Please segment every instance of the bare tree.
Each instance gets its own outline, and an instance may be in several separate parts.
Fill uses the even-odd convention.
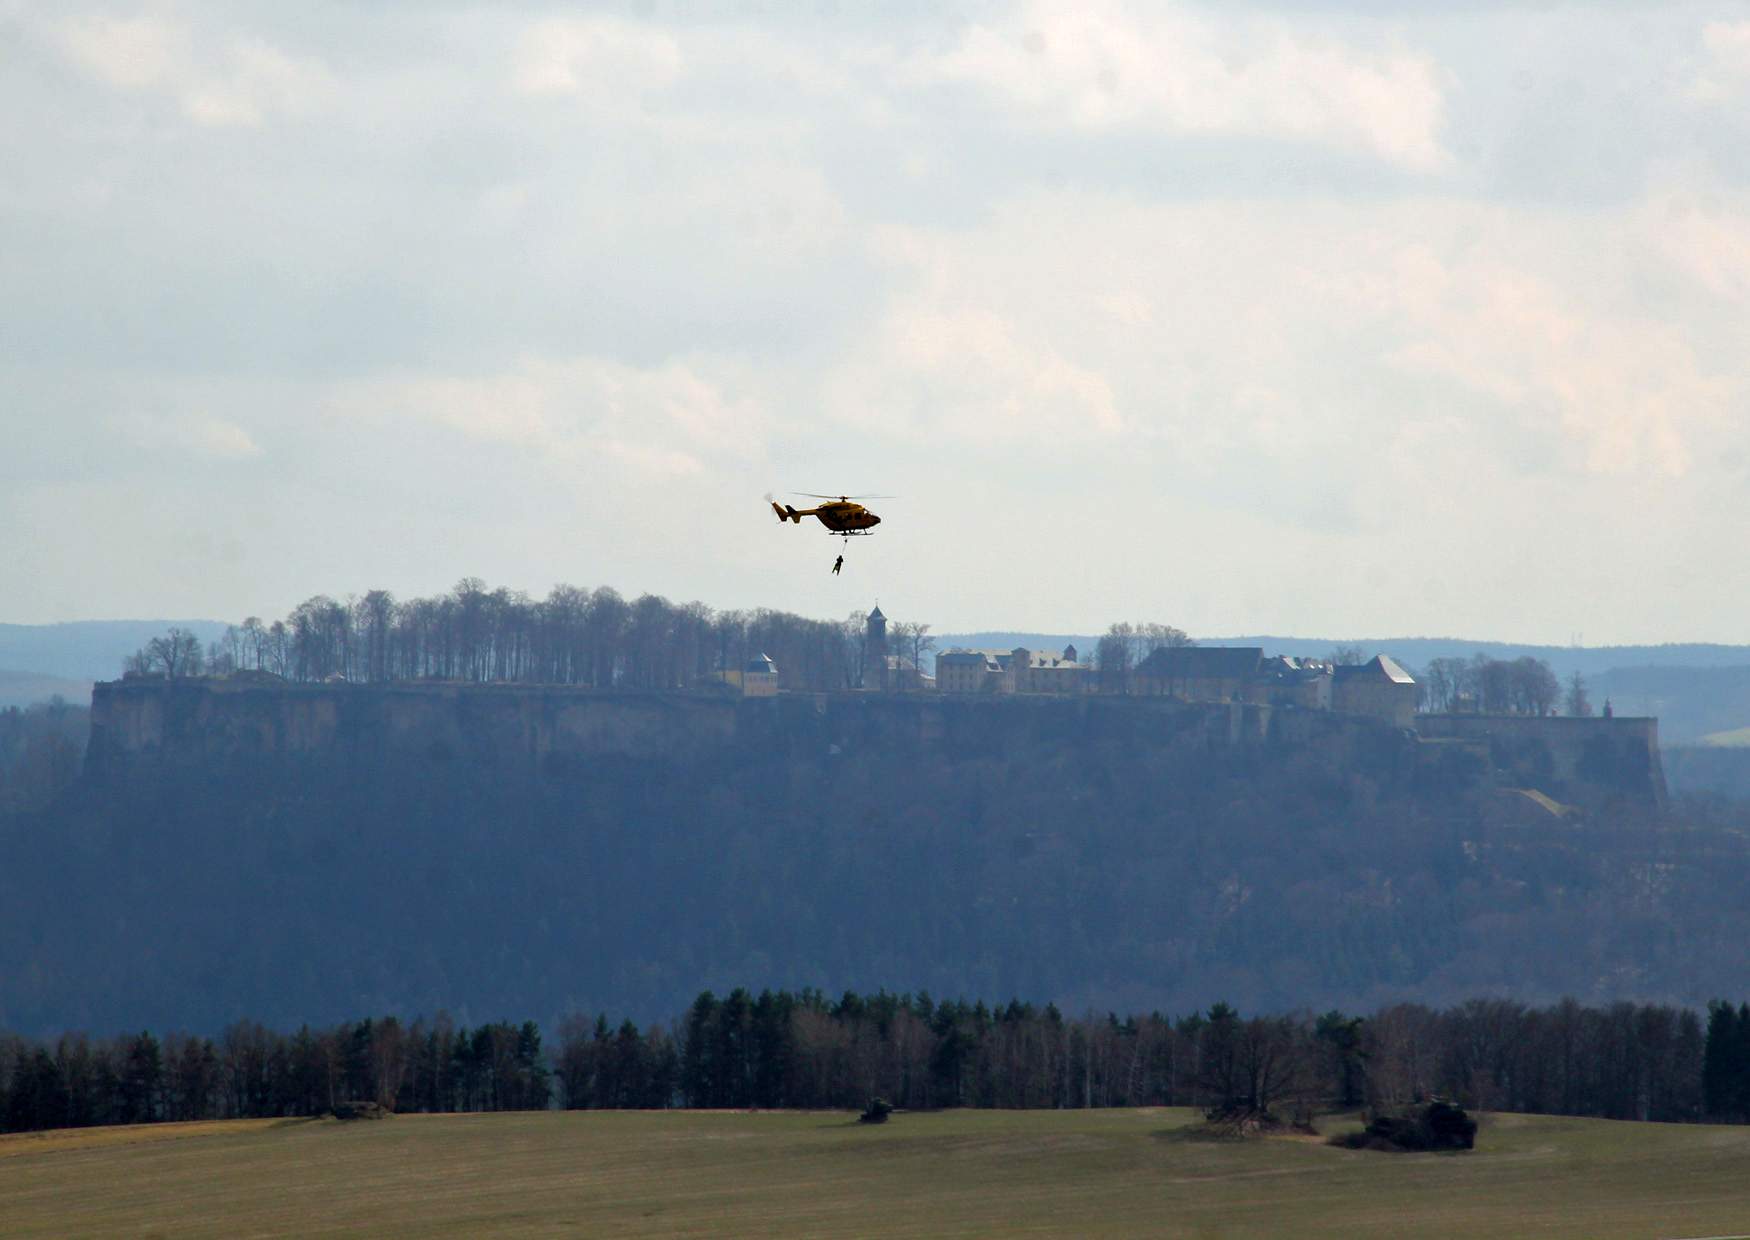
[[[1284,1102],[1303,1103],[1302,1095],[1309,1081],[1309,1048],[1300,1023],[1289,1017],[1255,1017],[1240,1024],[1237,1039],[1237,1058],[1244,1105],[1254,1111],[1269,1112],[1273,1104]]]
[[[289,630],[283,621],[275,620],[266,633],[262,666],[277,675],[286,676],[290,674],[291,656],[291,638]]]
[[[202,652],[200,640],[191,632],[179,627],[172,627],[163,636],[151,638],[145,649],[149,666],[161,669],[167,678],[173,679],[200,674],[202,667]]]
[[[1510,665],[1479,652],[1472,659],[1472,670],[1475,681],[1474,694],[1481,712],[1491,714],[1505,714],[1511,709],[1511,686]]]
[[[1512,708],[1521,713],[1541,716],[1551,713],[1561,698],[1561,685],[1545,661],[1525,655],[1508,665],[1509,694]]]
[[[901,654],[910,648],[916,634],[917,627],[913,622],[893,621],[887,626],[888,648],[890,654]],[[880,682],[883,688],[904,688],[903,681],[896,683],[897,676],[882,676]],[[885,669],[877,669],[878,675]]]
[[[1420,1004],[1400,1004],[1380,1010],[1363,1026],[1363,1051],[1368,1063],[1366,1091],[1369,1110],[1380,1112],[1425,1099],[1433,1089],[1437,1067],[1440,1028],[1436,1014]]]
[[[1463,660],[1444,657],[1439,657],[1429,661],[1422,678],[1422,683],[1426,684],[1428,693],[1426,709],[1432,712],[1443,713],[1452,711],[1456,706],[1465,674],[1465,664]]]
[[[922,675],[922,660],[925,652],[934,648],[937,639],[930,634],[931,624],[913,622],[910,640],[910,653],[913,664]]]
[[[382,681],[391,678],[390,657],[390,645],[396,606],[392,595],[382,590],[374,590],[367,593],[354,608],[353,630],[363,636],[363,672],[365,680]]]
[[[1114,623],[1098,641],[1094,656],[1102,691],[1122,693],[1126,691],[1130,673],[1134,665],[1132,641],[1134,630],[1129,623]]]
[[[244,620],[240,630],[241,640],[240,665],[258,670],[263,668],[267,642],[267,631],[258,617],[250,616]]]

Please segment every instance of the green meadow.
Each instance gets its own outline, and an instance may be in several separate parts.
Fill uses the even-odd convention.
[[[1195,1136],[1189,1110],[1143,1110],[897,1114],[886,1126],[865,1127],[841,1113],[544,1113],[395,1117],[379,1122],[257,1121],[57,1132],[0,1138],[0,1233],[9,1237],[346,1235],[835,1236],[977,1236],[981,1235],[1399,1237],[1403,1236],[1712,1237],[1750,1231],[1750,1128],[1662,1125],[1489,1114],[1474,1153],[1398,1155],[1340,1150],[1305,1137],[1222,1142]]]

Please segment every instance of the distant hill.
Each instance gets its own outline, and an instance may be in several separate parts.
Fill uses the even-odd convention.
[[[1588,678],[1625,668],[1750,668],[1750,645],[1695,643],[1585,647],[1523,644],[1442,637],[1350,638],[1346,639],[1245,636],[1200,638],[1203,644],[1264,646],[1269,653],[1319,657],[1340,646],[1360,647],[1367,654],[1387,652],[1400,662],[1420,668],[1433,659],[1443,657],[1469,658],[1478,652],[1503,661],[1526,656],[1544,659],[1561,678],[1577,670]]]
[[[1478,653],[1505,660],[1528,656],[1544,659],[1560,677],[1577,670],[1588,677],[1623,668],[1712,668],[1750,666],[1750,645],[1695,643],[1590,647],[1541,645],[1441,637],[1315,638],[1274,635],[1198,636],[1202,645],[1262,646],[1267,653],[1321,658],[1339,647],[1358,647],[1366,654],[1387,653],[1408,666],[1419,668],[1438,657],[1469,658]],[[1099,636],[998,632],[937,635],[936,647],[940,652],[959,646],[980,649],[1011,649],[1017,646],[1055,651],[1072,642],[1083,654],[1092,654]]]
[[[1697,745],[1663,746],[1662,755],[1669,790],[1673,798],[1699,794],[1722,797],[1741,801],[1750,800],[1750,748],[1739,746]]]
[[[89,682],[119,677],[124,659],[154,637],[174,626],[185,628],[207,643],[220,637],[227,626],[224,622],[209,620],[161,620],[82,621],[45,625],[0,624],[0,669],[10,669],[10,675],[25,674],[83,683],[88,694]]]
[[[1098,636],[1048,635],[1033,633],[999,632],[981,632],[964,634],[935,634],[935,651],[941,654],[957,647],[991,650],[1009,650],[1023,646],[1031,650],[1061,651],[1066,645],[1073,644],[1084,657],[1091,655],[1098,641]]]
[[[93,681],[46,676],[36,673],[0,669],[0,709],[48,701],[57,696],[71,702],[82,704],[89,701]]]

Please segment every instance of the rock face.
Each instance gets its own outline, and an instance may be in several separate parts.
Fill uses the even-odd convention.
[[[710,693],[625,692],[506,684],[406,683],[364,685],[230,678],[177,680],[138,678],[95,686],[87,773],[100,781],[177,767],[219,772],[231,764],[385,763],[401,760],[464,762],[505,773],[553,771],[599,759],[709,757],[741,747],[802,755],[874,747],[895,751],[932,747],[956,757],[996,756],[1039,742],[1121,741],[1147,748],[1312,749],[1336,765],[1414,767],[1417,746],[1413,736],[1376,721],[1239,703],[1192,703],[1159,698],[1045,697],[968,698],[927,693],[787,694],[758,701]]]
[[[1252,754],[1265,763],[1294,753],[1331,773],[1362,771],[1455,794],[1495,785],[1538,788],[1560,801],[1589,805],[1615,800],[1655,809],[1665,799],[1655,720],[1421,716],[1414,732],[1368,717],[1240,702],[1196,702],[1150,697],[841,692],[751,699],[707,692],[634,692],[550,686],[437,682],[298,684],[255,674],[180,680],[133,678],[95,686],[86,775],[97,782],[128,781],[181,769],[211,775],[378,769],[400,764],[461,764],[505,779],[571,772],[599,762],[690,759],[711,762],[748,749],[805,757],[865,750],[941,753],[955,759],[1009,754],[1030,746],[1117,742],[1142,752],[1171,750]]]

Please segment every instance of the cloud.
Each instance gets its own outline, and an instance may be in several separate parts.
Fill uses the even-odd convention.
[[[171,448],[174,452],[209,461],[243,461],[263,456],[265,452],[247,430],[233,421],[198,413],[163,414],[141,413],[122,417],[121,422],[141,445]]]
[[[336,90],[336,81],[324,66],[313,60],[295,58],[258,39],[242,38],[231,43],[220,71],[197,78],[182,93],[182,105],[189,118],[205,125],[259,125],[272,114],[295,116],[310,112],[324,105]]]
[[[621,104],[667,88],[679,78],[684,67],[680,47],[674,38],[655,26],[607,17],[545,19],[528,25],[518,41],[512,75],[515,88],[524,94],[581,97],[598,103]]]
[[[201,39],[177,23],[146,16],[124,19],[92,15],[66,19],[55,29],[56,41],[66,58],[95,79],[115,89],[164,93],[175,100],[184,116],[201,126],[258,126],[272,115],[303,116],[326,106],[337,92],[337,79],[320,61],[289,54],[256,37],[241,34],[217,39],[203,30]]]
[[[875,421],[887,434],[924,435],[1051,453],[1084,437],[1108,437],[1123,426],[1110,382],[1094,369],[1074,363],[1016,320],[993,308],[942,305],[925,298],[908,298],[891,307],[856,360],[830,380],[828,402],[847,422]]]
[[[1702,30],[1702,63],[1690,81],[1688,93],[1691,100],[1706,104],[1729,104],[1742,98],[1750,84],[1750,21],[1708,23]]]
[[[697,475],[726,460],[743,460],[760,452],[767,421],[757,404],[683,361],[644,369],[597,357],[559,359],[528,357],[506,370],[488,375],[380,377],[341,385],[326,402],[330,412],[341,419],[398,420],[443,429],[481,443],[502,446],[566,468],[599,469],[606,462],[658,479]]]
[[[1728,193],[1703,186],[1671,189],[1654,195],[1643,213],[1643,229],[1676,270],[1716,296],[1742,304],[1750,300],[1750,196]]]
[[[1148,203],[1085,193],[1050,193],[1009,204],[977,235],[911,229],[890,240],[885,251],[909,283],[833,382],[835,408],[876,407],[904,433],[928,429],[1005,445],[1102,443],[1139,459],[1162,459],[1179,479],[1245,479],[1263,505],[1334,502],[1337,494],[1404,497],[1432,484],[1460,452],[1505,476],[1675,479],[1697,470],[1723,436],[1744,436],[1730,412],[1750,389],[1750,367],[1739,353],[1715,350],[1717,334],[1742,330],[1742,314],[1696,298],[1700,275],[1720,282],[1719,265],[1698,254],[1685,275],[1670,258],[1660,210],[1643,203],[1586,219],[1449,201],[1367,203]],[[1750,230],[1717,219],[1696,228],[1713,255],[1750,255]],[[1396,454],[1408,465],[1381,475],[1375,464]],[[1676,275],[1685,277],[1650,305],[1647,294]]]
[[[1278,19],[1222,20],[1179,9],[1104,3],[1070,6],[1035,3],[1014,19],[968,26],[953,49],[916,58],[909,67],[915,79],[972,83],[1041,124],[1083,131],[1137,129],[1196,136],[1275,139],[1359,150],[1420,172],[1438,171],[1450,162],[1439,136],[1443,104],[1440,70],[1428,57],[1405,51],[1366,53],[1329,38],[1303,32]]]
[[[150,88],[167,80],[187,59],[186,39],[180,28],[144,15],[126,20],[93,15],[69,19],[59,27],[60,43],[66,54],[80,67],[111,86],[132,89]]]
[[[758,503],[739,567],[676,532],[702,508],[633,511],[637,491],[733,503],[777,484],[901,490],[913,512],[871,541],[922,613],[1043,624],[1104,621],[1158,595],[1182,623],[1418,623],[1568,633],[1577,593],[1540,584],[1525,530],[1599,566],[1593,610],[1624,617],[1614,632],[1668,633],[1654,581],[1718,594],[1701,627],[1742,611],[1741,588],[1672,554],[1746,514],[1750,402],[1750,210],[1741,103],[1750,100],[1746,26],[1648,6],[1607,20],[1585,6],[1499,5],[1435,14],[1374,4],[1035,4],[794,11],[537,5],[242,6],[175,0],[88,7],[0,3],[23,47],[0,78],[4,284],[32,307],[0,346],[0,470],[14,488],[99,478],[110,508],[67,499],[69,564],[170,485],[198,511],[245,512],[286,597],[399,571],[411,545],[436,579],[551,571],[742,601],[837,609],[773,561]],[[1057,549],[1052,574],[971,591],[948,524],[994,510],[1017,539]],[[130,607],[130,593],[82,575],[90,612]],[[1159,573],[1116,551],[1162,530]],[[29,604],[51,588],[12,570],[0,592]],[[344,536],[376,521],[397,526],[388,551]],[[125,532],[131,556],[151,556],[150,525]],[[1174,591],[1208,582],[1203,617]]]
[[[1544,424],[1557,432],[1575,454],[1570,464],[1593,474],[1617,475],[1649,472],[1679,478],[1691,469],[1700,437],[1723,422],[1733,385],[1706,372],[1695,348],[1681,331],[1641,315],[1602,312],[1581,304],[1547,281],[1513,266],[1468,261],[1452,263],[1434,261],[1440,291],[1431,298],[1406,286],[1399,301],[1411,328],[1409,341],[1385,357],[1388,364],[1463,384],[1524,421]]]

